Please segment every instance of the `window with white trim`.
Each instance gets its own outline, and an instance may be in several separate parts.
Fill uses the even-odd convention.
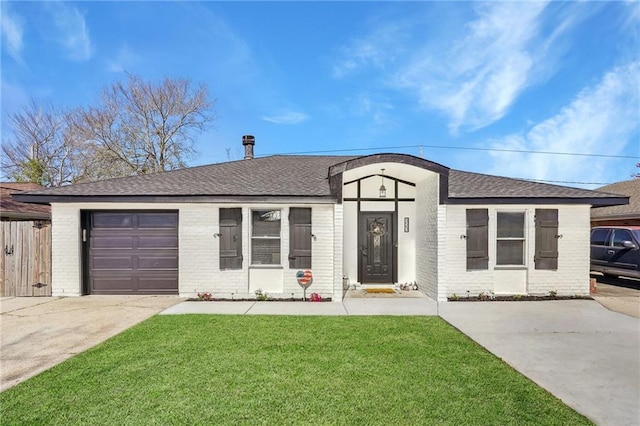
[[[496,253],[496,265],[501,266],[521,266],[525,265],[525,212],[497,212],[497,230]]]
[[[281,210],[252,210],[252,242],[251,265],[281,265]]]

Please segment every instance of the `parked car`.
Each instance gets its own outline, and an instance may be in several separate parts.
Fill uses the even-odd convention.
[[[640,226],[602,226],[600,227],[594,227],[591,232],[591,270],[601,272],[606,275],[630,277],[640,279]]]

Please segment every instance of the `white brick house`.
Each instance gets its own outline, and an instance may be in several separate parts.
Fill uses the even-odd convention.
[[[52,295],[77,296],[87,294],[177,294],[190,297],[205,291],[219,298],[250,298],[259,289],[276,298],[300,297],[303,291],[295,275],[310,270],[314,280],[308,290],[341,301],[344,283],[375,286],[414,282],[430,297],[441,302],[453,294],[548,294],[580,295],[589,293],[589,231],[590,207],[628,203],[625,196],[458,171],[411,155],[381,154],[359,157],[317,156],[275,156],[253,159],[253,137],[244,137],[246,156],[244,160],[30,192],[14,197],[22,201],[52,204]]]

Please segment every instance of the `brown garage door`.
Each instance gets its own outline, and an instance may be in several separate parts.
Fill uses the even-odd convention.
[[[88,292],[92,294],[178,294],[178,212],[170,212],[102,211],[88,213],[88,249],[87,258]]]

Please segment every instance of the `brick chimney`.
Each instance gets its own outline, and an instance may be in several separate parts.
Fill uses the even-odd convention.
[[[254,153],[255,137],[251,135],[244,135],[242,139],[242,143],[245,149],[245,154],[244,159],[253,159],[254,157]]]

